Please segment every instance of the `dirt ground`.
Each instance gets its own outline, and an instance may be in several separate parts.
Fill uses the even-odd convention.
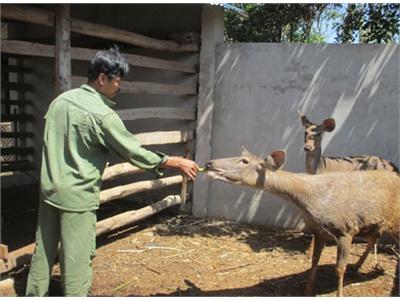
[[[99,238],[94,263],[94,275],[91,296],[302,296],[310,264],[306,251],[311,239],[310,235],[296,232],[267,230],[266,227],[245,225],[220,219],[199,219],[172,210],[144,221],[139,224]],[[379,245],[377,259],[379,265],[376,269],[373,253],[369,257],[359,273],[350,269],[346,272],[344,292],[346,296],[399,296],[398,251],[389,245]],[[322,254],[316,282],[316,296],[334,296],[336,292],[336,279],[334,269],[336,258],[336,245],[328,245]],[[16,281],[16,296],[23,296],[29,265],[10,274]],[[50,288],[51,295],[56,296],[61,295],[59,271],[56,265]],[[354,263],[362,254],[365,244],[359,243],[353,245],[350,257],[350,263]]]

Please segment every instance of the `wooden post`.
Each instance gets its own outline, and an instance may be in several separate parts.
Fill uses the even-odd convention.
[[[211,145],[212,121],[214,102],[215,79],[216,67],[216,44],[224,42],[224,12],[222,7],[211,5],[203,4],[201,24],[201,45],[199,63],[199,88],[197,104],[197,114],[195,156],[196,161],[202,166],[211,158]],[[203,217],[207,216],[207,210],[210,180],[203,176],[198,176],[195,181],[193,187],[193,207],[192,212],[195,217]]]
[[[59,95],[61,93],[71,89],[71,56],[70,33],[70,4],[59,4],[57,7],[57,11],[55,21],[56,42],[55,53],[55,95]]]
[[[183,174],[183,179],[181,193],[181,204],[180,209],[183,211],[185,211],[186,207],[186,203],[188,190],[188,177],[184,175]],[[188,141],[186,144],[185,149],[185,153],[184,157],[189,159],[193,158],[191,157],[192,141]]]

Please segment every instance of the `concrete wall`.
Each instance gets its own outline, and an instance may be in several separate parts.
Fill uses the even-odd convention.
[[[399,45],[307,45],[285,44],[220,44],[217,50],[216,91],[214,107],[212,141],[212,158],[235,156],[240,154],[242,145],[246,147],[252,152],[264,156],[276,149],[286,149],[288,156],[284,169],[296,172],[305,172],[305,157],[302,147],[304,133],[296,109],[304,111],[312,121],[320,122],[329,117],[335,117],[337,126],[333,133],[326,133],[323,148],[324,155],[345,156],[355,154],[375,154],[399,164]],[[206,211],[208,216],[221,216],[230,219],[288,228],[300,228],[304,225],[295,207],[288,203],[267,193],[252,189],[230,185],[216,181],[211,183]]]

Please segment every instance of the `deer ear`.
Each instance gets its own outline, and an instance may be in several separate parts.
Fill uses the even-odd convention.
[[[335,128],[335,119],[331,118],[327,118],[329,119],[324,120],[323,125],[323,127],[325,131],[330,132],[334,130]]]
[[[313,123],[309,121],[307,117],[306,117],[304,113],[302,113],[299,109],[298,112],[299,115],[303,126],[307,128],[308,127],[313,124]]]
[[[264,160],[263,167],[273,171],[280,169],[283,165],[285,161],[286,157],[286,152],[282,150],[278,150],[273,152]]]

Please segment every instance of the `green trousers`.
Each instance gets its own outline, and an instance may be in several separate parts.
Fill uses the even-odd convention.
[[[96,240],[96,211],[74,212],[62,210],[52,206],[40,200],[37,229],[36,234],[36,247],[33,255],[27,283],[26,296],[44,296],[48,295],[49,284],[52,270],[58,250],[58,246],[60,243],[59,264],[60,262],[61,280],[62,286],[65,296],[87,296],[91,287],[92,279],[92,260],[95,254]]]

